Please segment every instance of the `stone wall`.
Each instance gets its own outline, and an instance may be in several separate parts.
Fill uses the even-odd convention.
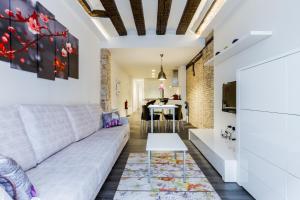
[[[214,66],[204,66],[204,63],[212,57],[214,52],[213,49],[213,40],[203,50],[203,56],[195,63],[194,67],[195,75],[193,71],[193,66],[190,66],[187,70],[186,78],[187,82],[187,100],[189,103],[190,108],[189,117],[189,122],[193,125],[199,128],[213,128],[214,120],[214,107],[213,109],[214,101]]]
[[[101,93],[101,98],[100,102],[102,109],[102,110],[106,112],[111,110],[111,54],[109,50],[107,49],[101,49]]]

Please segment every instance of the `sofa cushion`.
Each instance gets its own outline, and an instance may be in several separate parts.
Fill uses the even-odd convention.
[[[76,142],[59,152],[55,154],[43,162],[37,167],[27,172],[30,179],[35,186],[39,197],[44,200],[82,200],[93,199],[98,191],[97,191],[106,178],[113,165],[118,152],[124,139],[129,134],[128,131],[127,126],[108,129],[109,131],[102,129],[94,134],[80,141]]]
[[[124,125],[107,129],[102,129],[98,131],[94,134],[89,139],[95,140],[95,138],[98,138],[102,140],[108,140],[117,141],[121,140],[125,137],[129,137],[129,135],[130,129],[128,124],[126,124]]]
[[[1,107],[0,110],[0,153],[15,160],[23,169],[23,170],[27,170],[35,166],[36,166],[37,162],[31,145],[25,132],[25,129],[22,122],[18,112],[17,107],[11,106],[9,107]]]
[[[39,163],[53,154],[58,151],[62,149],[70,144],[75,141],[75,133],[74,133],[66,112],[62,106],[54,105],[21,105],[20,108],[20,114],[25,126],[26,132],[31,143],[36,156],[37,162]]]
[[[96,131],[96,129],[94,123],[94,122],[86,106],[84,105],[78,105],[74,106],[65,106],[65,109],[71,122],[75,135],[76,141],[80,140],[90,135]]]
[[[41,165],[46,165],[50,166],[55,165],[67,166],[84,165],[90,165],[92,164],[99,167],[100,172],[102,167],[103,166],[99,166],[99,163],[103,159],[108,156],[108,158],[112,159],[112,156],[107,155],[114,155],[117,151],[121,144],[128,135],[129,134],[126,127],[116,127],[108,130],[104,129],[99,130],[99,131],[85,139],[78,142],[74,143],[63,150],[44,161]]]
[[[45,167],[43,166],[32,169],[27,172],[28,177],[35,186],[37,193],[38,197],[42,200],[92,200],[94,197],[94,193],[98,190],[99,182],[100,178],[95,168],[91,166],[83,166],[63,167],[59,165],[55,165],[57,166]]]
[[[102,117],[102,110],[100,106],[101,105],[95,104],[90,104],[86,106],[88,107],[87,108],[92,118],[94,123],[94,127],[97,132],[100,128],[104,127],[103,126]]]

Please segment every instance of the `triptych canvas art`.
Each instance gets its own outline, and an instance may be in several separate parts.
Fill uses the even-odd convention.
[[[77,79],[79,78],[79,57],[78,53],[79,43],[78,39],[69,32],[66,27],[56,20],[54,15],[41,4],[38,2],[34,5],[31,0],[1,0],[0,3],[0,59],[2,61],[11,62],[11,68],[37,73],[38,78],[53,80],[56,78],[68,79],[70,77]]]

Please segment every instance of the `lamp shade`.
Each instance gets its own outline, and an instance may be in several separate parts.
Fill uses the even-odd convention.
[[[162,62],[163,54],[159,55],[161,56],[161,70],[158,75],[158,79],[162,81],[167,79],[166,75],[163,70]]]
[[[167,79],[165,74],[162,68],[161,69],[161,70],[158,75],[158,79],[161,80],[166,80]]]

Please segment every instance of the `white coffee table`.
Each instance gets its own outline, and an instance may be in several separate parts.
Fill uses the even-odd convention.
[[[186,182],[186,165],[186,153],[188,150],[186,146],[181,139],[177,133],[150,133],[149,132],[147,141],[146,150],[148,153],[148,182],[150,182],[151,176],[151,152],[156,151],[156,152],[160,152],[171,151],[175,153],[175,160],[176,158],[176,152],[183,152],[183,181]]]

